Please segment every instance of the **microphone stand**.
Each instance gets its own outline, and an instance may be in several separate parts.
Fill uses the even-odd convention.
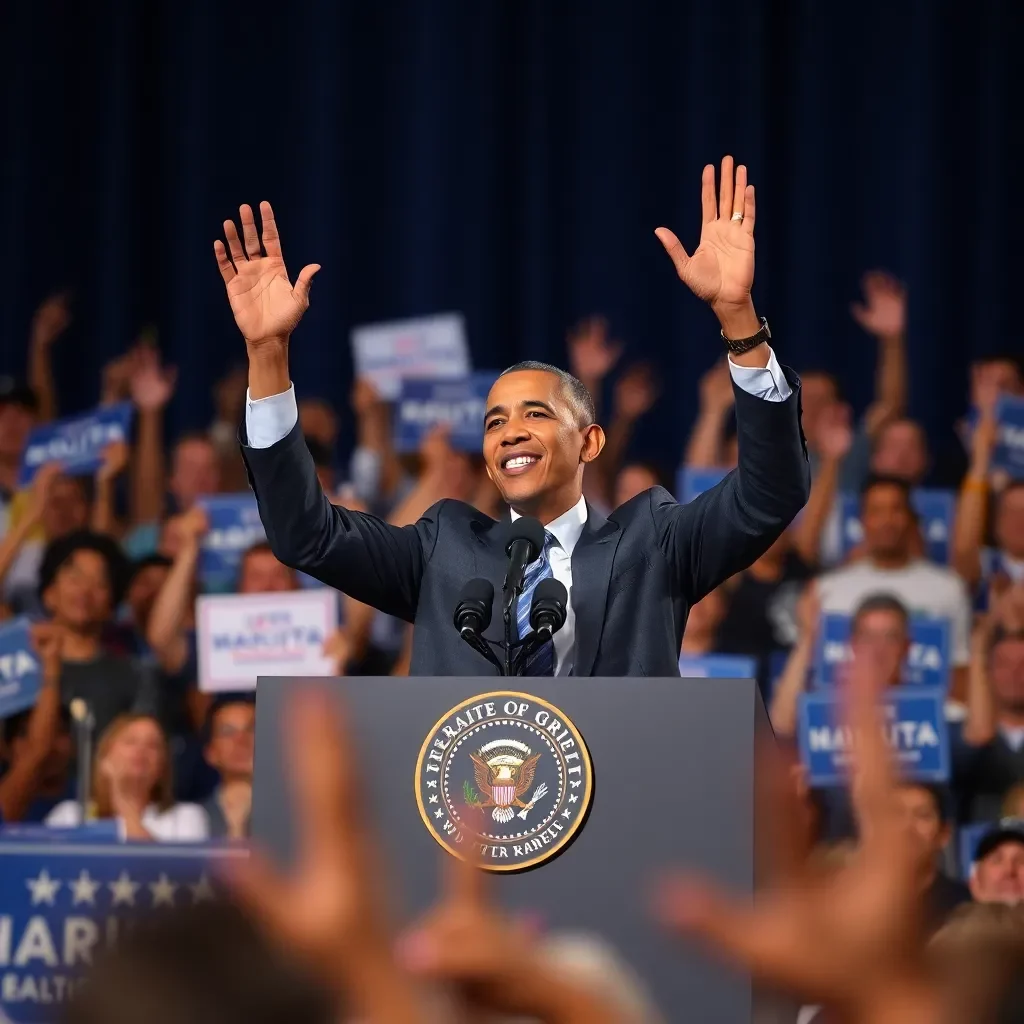
[[[77,772],[76,793],[80,811],[80,822],[85,825],[91,800],[91,773],[93,737],[95,726],[95,719],[90,707],[84,700],[79,699],[71,702],[71,714],[75,723]]]

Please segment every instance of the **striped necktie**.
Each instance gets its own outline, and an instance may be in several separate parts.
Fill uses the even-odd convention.
[[[553,576],[549,558],[551,546],[558,542],[551,533],[546,532],[544,548],[539,558],[529,565],[524,576],[523,590],[517,605],[517,624],[518,638],[523,639],[530,631],[529,618],[534,593],[540,581]],[[554,642],[548,641],[532,654],[523,668],[522,676],[554,676]]]

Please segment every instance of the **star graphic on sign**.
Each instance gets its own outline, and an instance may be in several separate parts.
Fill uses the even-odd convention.
[[[72,891],[72,901],[75,906],[84,903],[95,905],[96,892],[101,887],[101,883],[91,877],[87,871],[83,869],[77,879],[70,880],[68,884]]]
[[[113,907],[123,903],[134,907],[135,899],[135,893],[141,885],[132,882],[127,871],[123,870],[115,881],[108,884],[113,896]]]
[[[63,882],[51,878],[47,870],[42,868],[38,877],[34,879],[28,878],[25,883],[31,892],[31,904],[34,906],[44,903],[50,906],[54,906],[57,893]]]
[[[571,818],[571,812],[568,808],[562,812],[561,816],[567,820]]]
[[[214,892],[205,872],[200,875],[198,882],[193,884],[191,882],[188,887],[192,890],[193,903],[197,903],[214,898]]]
[[[444,812],[442,808],[439,807],[434,813],[434,816],[438,819],[442,817]]]
[[[155,907],[165,903],[170,906],[174,906],[174,896],[177,886],[171,883],[166,874],[161,872],[156,883],[149,883],[149,887],[152,893],[153,905]]]
[[[428,780],[427,783],[428,788],[437,788],[437,780]]]
[[[434,804],[438,803],[438,799],[439,799],[437,795],[432,794],[429,798],[429,803]]]

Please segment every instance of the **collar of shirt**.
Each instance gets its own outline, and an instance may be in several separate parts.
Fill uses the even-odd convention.
[[[999,563],[998,567],[1008,576],[1011,582],[1018,584],[1024,582],[1024,560],[1014,558],[1004,552],[999,552]]]
[[[581,535],[588,516],[586,500],[582,495],[577,504],[550,523],[545,525],[545,530],[551,533],[556,539],[559,545],[567,555],[571,557],[573,550]],[[510,509],[512,522],[521,517],[515,510]]]

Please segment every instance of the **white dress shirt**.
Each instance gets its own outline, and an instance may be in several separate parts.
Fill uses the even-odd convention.
[[[552,575],[565,586],[569,596],[565,623],[555,636],[555,675],[564,676],[572,672],[575,618],[572,603],[571,556],[588,516],[586,501],[582,496],[578,503],[545,527],[559,541],[551,550]],[[281,440],[290,433],[299,418],[293,385],[286,392],[256,400],[247,397],[245,414],[248,443],[252,448],[267,448]],[[738,366],[729,359],[729,366],[733,382],[743,390],[766,401],[779,402],[787,400],[792,392],[773,351],[769,348],[769,361],[765,368]],[[512,509],[513,520],[519,515]]]

